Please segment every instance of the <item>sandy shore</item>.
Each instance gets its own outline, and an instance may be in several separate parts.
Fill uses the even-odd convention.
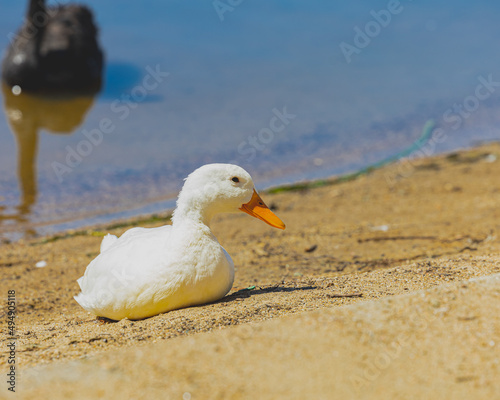
[[[332,398],[333,389],[343,398],[488,398],[500,397],[499,381],[500,343],[499,285],[497,280],[462,282],[500,272],[500,179],[500,145],[494,144],[467,151],[418,161],[411,167],[395,164],[350,181],[304,190],[262,195],[288,225],[283,233],[245,215],[223,215],[213,222],[214,233],[233,258],[237,269],[233,293],[214,304],[171,312],[141,321],[106,322],[94,319],[72,299],[79,289],[75,281],[98,252],[103,227],[67,236],[2,245],[0,249],[1,291],[16,290],[18,319],[17,364],[19,371],[18,393],[27,399],[35,393],[51,395],[43,398],[115,398],[123,398],[123,390],[135,390],[135,398],[181,398],[185,392],[194,398],[307,398]],[[384,347],[398,342],[401,334],[409,336],[388,365],[370,373],[370,363],[376,363]],[[87,395],[72,388],[89,386],[91,378],[94,392]],[[1,353],[0,362],[5,370],[8,353]],[[112,228],[111,233],[121,234],[127,227]],[[45,260],[48,266],[37,269],[36,262]],[[156,220],[143,226],[155,226],[162,223]],[[5,306],[0,317],[6,321]],[[6,383],[0,391],[6,393]]]
[[[20,388],[23,398],[72,399],[120,398],[149,399],[236,399],[240,398],[281,399],[495,399],[499,397],[500,358],[498,349],[500,342],[500,273],[490,277],[471,280],[428,290],[342,307],[334,307],[286,317],[262,323],[248,324],[211,333],[176,339],[155,344],[112,351],[81,361],[39,369],[29,369],[23,379],[27,386]]]

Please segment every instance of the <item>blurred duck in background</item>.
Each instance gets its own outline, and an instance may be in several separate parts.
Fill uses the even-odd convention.
[[[83,123],[85,116],[93,104],[94,96],[101,90],[103,66],[103,53],[98,42],[98,31],[91,11],[85,6],[70,4],[48,7],[44,0],[30,0],[26,17],[23,24],[7,48],[2,64],[2,89],[7,120],[16,139],[17,151],[19,189],[20,199],[16,211],[10,207],[0,207],[0,225],[13,222],[20,224],[30,221],[38,197],[37,180],[37,159],[39,132],[44,131],[59,134],[71,134]],[[26,237],[35,233],[28,222],[25,233]]]
[[[103,54],[98,43],[98,30],[93,20],[92,12],[85,6],[71,4],[46,7],[45,0],[30,0],[25,22],[9,46],[2,64],[2,79],[16,94],[22,91],[46,93],[95,93],[100,90],[102,78],[103,60]]]

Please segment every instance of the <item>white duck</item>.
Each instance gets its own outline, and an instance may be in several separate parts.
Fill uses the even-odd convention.
[[[126,319],[142,319],[172,310],[217,301],[230,291],[234,278],[234,265],[230,256],[218,242],[208,226],[216,213],[243,211],[277,228],[285,229],[285,225],[264,203],[255,190],[251,176],[243,168],[229,164],[209,164],[201,167],[188,176],[178,198],[171,225],[148,229],[144,228],[134,228],[127,231],[119,238],[108,234],[102,241],[100,255],[89,264],[83,277],[77,280],[82,291],[74,298],[83,308],[97,315],[115,320]]]

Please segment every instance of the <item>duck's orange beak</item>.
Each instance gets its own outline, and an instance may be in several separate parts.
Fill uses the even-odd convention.
[[[250,215],[259,219],[274,227],[281,229],[285,229],[285,224],[271,211],[258,194],[254,188],[254,191],[251,200],[247,203],[242,205],[239,209],[245,212]]]

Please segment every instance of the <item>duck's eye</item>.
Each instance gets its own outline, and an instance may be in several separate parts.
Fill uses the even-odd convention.
[[[237,177],[233,177],[231,180],[236,183],[240,182],[239,181],[239,178]]]

